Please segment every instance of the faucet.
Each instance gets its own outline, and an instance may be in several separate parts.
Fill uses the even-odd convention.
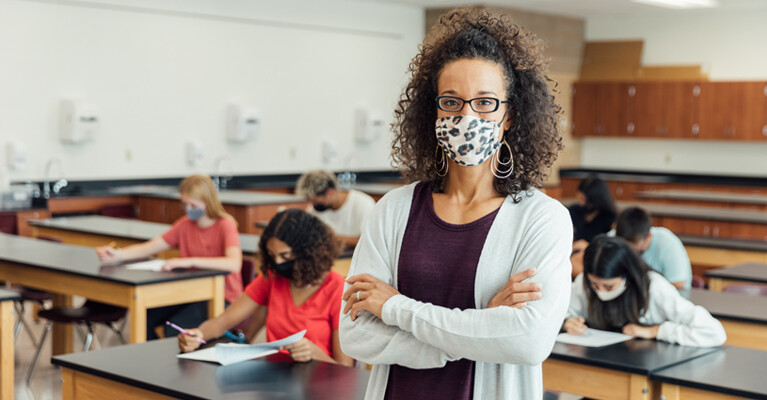
[[[229,167],[230,175],[223,175],[221,169],[221,168],[225,161],[229,161],[229,157],[225,155],[217,157],[214,163],[215,169],[215,173],[213,179],[215,185],[218,190],[222,190],[226,189],[227,181],[232,178],[232,172],[231,163],[229,163]]]
[[[47,161],[45,168],[45,177],[43,187],[43,196],[45,199],[49,199],[51,195],[50,174],[51,168],[54,164],[58,164],[59,168],[60,176],[63,175],[63,170],[61,166],[61,161],[57,158],[52,158]],[[59,193],[61,189],[68,185],[68,180],[62,178],[53,184],[53,193]]]
[[[354,158],[354,153],[349,153],[344,160],[345,171],[338,175],[339,184],[343,189],[349,190],[352,186],[356,184],[356,173],[351,172],[352,166],[352,161],[355,157]]]

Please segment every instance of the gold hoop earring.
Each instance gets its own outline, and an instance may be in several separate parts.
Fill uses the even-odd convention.
[[[501,145],[491,158],[491,163],[490,165],[491,171],[496,178],[501,179],[505,179],[509,177],[513,173],[514,165],[513,153],[512,152],[510,146],[506,140],[504,140]],[[508,160],[502,161],[500,154],[504,144],[508,150],[509,154]],[[501,170],[500,166],[507,167]]]
[[[438,162],[436,162],[436,169],[437,167],[436,174],[440,177],[444,177],[447,173],[449,168],[449,164],[447,163],[445,153],[437,143],[435,154],[435,160],[437,157],[438,153],[441,153],[441,160]],[[439,172],[444,171],[441,173]]]

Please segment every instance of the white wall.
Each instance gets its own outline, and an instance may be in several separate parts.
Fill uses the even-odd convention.
[[[346,155],[353,154],[352,166],[358,170],[389,170],[390,136],[387,132],[372,144],[356,145],[352,141],[353,110],[361,105],[377,111],[390,123],[393,108],[406,80],[407,66],[424,34],[424,12],[417,7],[345,0],[290,0],[272,1],[236,0],[97,0],[90,1],[0,0],[0,146],[0,170],[5,166],[5,142],[12,140],[24,143],[28,149],[28,164],[22,171],[8,171],[12,180],[42,179],[44,163],[52,157],[60,158],[68,179],[94,179],[181,176],[196,172],[212,172],[215,157],[229,155],[235,174],[293,173],[316,167],[344,169]],[[64,98],[86,99],[100,108],[101,134],[95,141],[76,145],[62,144],[57,138],[58,104]],[[260,107],[263,122],[260,140],[241,145],[228,144],[224,137],[226,106],[233,101]],[[184,141],[195,138],[204,144],[204,159],[196,168],[185,165]],[[320,147],[326,137],[338,146],[338,155],[329,163],[323,163]]]
[[[701,64],[708,73],[711,80],[723,81],[732,80],[767,80],[767,22],[767,12],[763,10],[733,11],[719,11],[679,12],[629,18],[612,17],[606,18],[588,18],[586,25],[587,40],[644,39],[643,65],[658,65]],[[628,139],[624,140],[588,138],[583,141],[581,151],[581,166],[589,168],[629,169],[661,171],[691,172],[705,174],[767,176],[767,143],[706,142]]]

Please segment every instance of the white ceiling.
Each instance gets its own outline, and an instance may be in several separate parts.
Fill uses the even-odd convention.
[[[387,3],[397,3],[421,6],[427,8],[441,8],[477,4],[491,6],[500,6],[551,14],[563,15],[582,18],[621,15],[632,15],[684,13],[691,11],[675,10],[631,2],[631,0],[479,0],[475,1],[457,0],[372,0]],[[707,9],[709,13],[719,10],[759,10],[767,13],[767,0],[718,0],[720,6],[715,9]]]

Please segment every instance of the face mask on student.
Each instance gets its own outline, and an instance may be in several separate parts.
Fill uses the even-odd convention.
[[[476,166],[481,164],[500,148],[500,144],[497,139],[502,125],[493,121],[467,115],[458,115],[437,119],[435,128],[438,144],[443,148],[444,152],[458,164],[466,166]]]
[[[186,207],[185,210],[188,217],[191,221],[196,221],[203,217],[205,214],[205,209],[199,208],[190,207]]]
[[[280,275],[288,279],[292,280],[295,260],[291,260],[278,264],[273,264],[273,269]]]
[[[323,212],[331,208],[329,205],[323,204],[313,204],[313,208],[318,212]]]
[[[594,288],[594,290],[599,299],[604,302],[612,301],[624,293],[626,289],[626,279],[624,278],[618,288],[611,291],[601,291]]]

